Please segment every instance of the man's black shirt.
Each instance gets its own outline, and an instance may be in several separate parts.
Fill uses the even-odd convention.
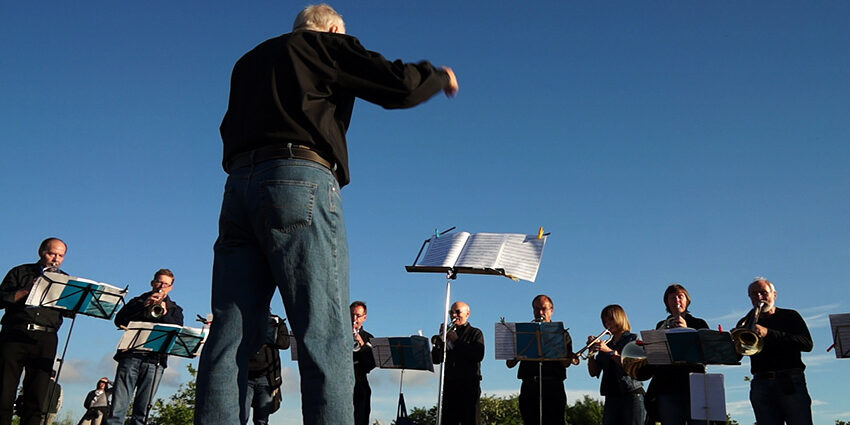
[[[307,146],[320,153],[328,161],[337,164],[341,187],[350,181],[346,135],[356,97],[387,108],[408,108],[423,102],[450,84],[448,75],[425,61],[415,64],[406,64],[399,60],[391,62],[379,54],[365,49],[355,37],[335,33],[301,30],[267,40],[240,58],[233,70],[228,108],[220,127],[223,144],[223,164],[225,168],[235,155],[262,147],[275,146],[285,147],[287,143]]]
[[[14,293],[19,290],[32,288],[33,283],[42,273],[42,266],[37,263],[16,266],[8,272],[0,285],[0,307],[6,310],[0,322],[4,325],[17,325],[34,324],[49,327],[58,330],[62,323],[62,315],[58,310],[42,307],[25,307],[25,300],[14,303]]]

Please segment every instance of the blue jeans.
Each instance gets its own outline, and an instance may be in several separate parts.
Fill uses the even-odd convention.
[[[132,425],[143,425],[148,402],[152,403],[163,373],[164,368],[153,363],[146,362],[142,359],[131,357],[124,357],[119,361],[114,382],[111,413],[106,420],[106,425],[123,425],[131,397],[133,401],[131,420]]]
[[[802,373],[792,375],[781,375],[771,379],[767,379],[755,376],[751,382],[750,399],[758,425],[769,425],[786,423],[790,425],[811,425],[813,421],[811,410],[811,399],[808,392],[805,377]]]
[[[247,414],[253,405],[253,411],[251,414],[252,421],[254,425],[267,425],[269,417],[271,413],[273,400],[272,391],[265,376],[260,377],[248,380],[247,386],[246,397],[243,412]],[[246,416],[241,419],[241,424],[247,424],[248,417]]]
[[[303,423],[314,425],[338,425],[351,423],[353,417],[352,394],[354,383],[351,361],[351,326],[348,307],[349,291],[348,253],[339,186],[330,171],[318,164],[304,160],[280,158],[233,170],[226,183],[219,224],[219,236],[214,247],[215,253],[211,299],[214,318],[199,364],[195,418],[195,425],[231,425],[239,423],[246,393],[248,360],[261,345],[270,302],[276,287],[281,294],[297,345],[301,386]],[[233,391],[233,383],[237,383],[238,391]]]
[[[642,392],[637,392],[628,394],[605,396],[602,425],[644,425],[646,414],[644,404],[644,396]]]

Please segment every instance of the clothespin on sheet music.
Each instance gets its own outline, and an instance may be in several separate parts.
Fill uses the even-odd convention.
[[[537,239],[542,239],[542,238],[544,234],[543,231],[544,233],[543,227],[541,226],[538,231],[537,235]]]
[[[434,231],[434,238],[439,238],[439,233],[437,228],[435,228]]]

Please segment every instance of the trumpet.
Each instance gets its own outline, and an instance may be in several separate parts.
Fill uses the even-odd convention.
[[[603,337],[607,335],[613,335],[608,329],[606,329],[598,335],[590,342],[584,347],[573,355],[571,361],[573,365],[579,365],[580,359],[587,360],[593,353],[593,351],[589,351],[591,347],[595,344],[600,343]],[[587,354],[583,354],[586,352],[587,350]]]
[[[431,344],[436,348],[442,350],[443,341],[442,337],[442,333],[431,336]],[[447,328],[446,327],[445,334],[453,331],[456,327],[456,318],[451,320],[451,322]]]
[[[731,335],[737,353],[746,356],[750,356],[758,353],[762,350],[764,342],[759,336],[756,330],[756,325],[761,311],[765,303],[760,301],[758,306],[752,310],[742,328],[732,330]]]
[[[663,329],[669,329],[676,328],[678,327],[678,323],[681,316],[681,315],[677,314],[673,314],[673,315],[665,320],[663,327]]]
[[[360,330],[361,329],[354,327],[358,324],[355,320],[353,323],[353,352],[358,352],[362,348],[362,344],[358,341],[357,336],[359,334]]]
[[[152,319],[157,319],[161,317],[165,314],[165,307],[162,306],[162,299],[159,303],[155,302],[149,305],[146,310],[146,317]],[[151,295],[148,299],[150,302],[154,295],[160,294],[163,290],[159,289],[154,292]]]

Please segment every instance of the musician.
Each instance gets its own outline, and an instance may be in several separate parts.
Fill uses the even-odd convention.
[[[558,361],[533,361],[512,359],[506,361],[507,367],[512,368],[518,363],[520,364],[516,377],[522,381],[519,399],[519,407],[524,425],[540,424],[541,415],[539,407],[541,382],[542,382],[542,423],[548,425],[563,425],[565,421],[565,411],[567,400],[564,384],[566,377],[566,368],[570,366],[570,360]],[[554,304],[551,298],[542,294],[536,296],[532,302],[533,313],[536,321],[546,323],[551,322],[551,318],[554,311]],[[564,336],[567,350],[572,356],[572,341],[569,333],[565,331]]]
[[[367,305],[361,301],[353,301],[350,306],[350,312],[353,325],[353,331],[354,347],[353,358],[355,382],[353,396],[355,425],[369,425],[371,389],[368,381],[367,374],[376,367],[370,341],[374,337],[362,327],[367,318]]]
[[[40,424],[46,414],[44,400],[48,398],[50,381],[58,341],[57,332],[63,321],[62,314],[57,310],[43,307],[27,308],[25,302],[34,282],[44,271],[53,271],[64,274],[59,268],[63,262],[67,248],[66,244],[58,238],[47,238],[40,245],[38,249],[39,260],[35,263],[19,265],[13,268],[8,272],[0,285],[0,308],[5,309],[0,330],[0,425],[7,425],[11,423],[16,393],[22,372],[26,370],[23,386],[21,425],[33,425]]]
[[[454,327],[446,333],[446,346],[445,381],[443,386],[442,413],[442,423],[449,425],[477,425],[481,423],[480,414],[480,383],[481,379],[480,364],[484,357],[485,350],[483,332],[469,324],[470,309],[469,305],[458,300],[451,307],[449,311]],[[435,344],[431,352],[433,363],[438,364],[442,362],[443,348],[442,344]],[[440,335],[444,326],[440,326]]]
[[[648,423],[660,422],[664,425],[699,424],[704,424],[704,421],[692,421],[690,411],[690,394],[689,373],[705,373],[705,366],[701,364],[676,364],[672,365],[646,365],[640,369],[640,379],[652,378],[647,391],[645,403]],[[657,323],[656,329],[692,328],[697,329],[707,329],[708,325],[704,320],[691,315],[689,309],[691,298],[687,290],[681,285],[676,282],[667,287],[662,298],[666,310],[669,314],[666,319]]]
[[[597,378],[601,375],[600,393],[605,397],[602,425],[643,425],[645,418],[644,395],[643,384],[626,374],[622,366],[620,355],[625,345],[637,339],[637,335],[630,332],[631,328],[627,315],[621,306],[615,304],[606,306],[601,313],[602,324],[612,335],[611,340],[595,342],[589,349],[597,354],[588,357],[587,367],[590,375]],[[588,345],[595,340],[596,336],[588,336]]]
[[[254,425],[267,425],[270,415],[278,410],[282,401],[281,388],[282,384],[281,361],[279,351],[290,348],[289,332],[284,319],[269,313],[269,318],[263,343],[259,350],[248,360],[248,380],[242,414],[241,423],[247,424],[249,413],[252,409],[251,420]]]
[[[758,424],[812,424],[811,399],[808,392],[804,372],[805,366],[801,358],[801,352],[810,352],[814,346],[806,323],[796,310],[779,308],[775,304],[777,293],[773,283],[762,277],[758,277],[748,286],[748,295],[755,309],[763,302],[755,328],[756,332],[763,342],[763,347],[761,351],[750,356],[751,372],[753,376],[750,391],[750,400]],[[737,327],[743,327],[749,315],[738,322]]]
[[[115,378],[111,412],[106,421],[106,425],[123,425],[131,397],[134,399],[130,425],[143,425],[148,404],[152,401],[167,363],[168,356],[164,354],[129,350],[116,352],[114,358],[118,363]],[[125,327],[132,321],[137,321],[183,325],[183,310],[168,295],[173,288],[174,274],[168,269],[159,269],[154,275],[151,285],[152,290],[130,300],[115,315],[114,324],[120,328]]]

